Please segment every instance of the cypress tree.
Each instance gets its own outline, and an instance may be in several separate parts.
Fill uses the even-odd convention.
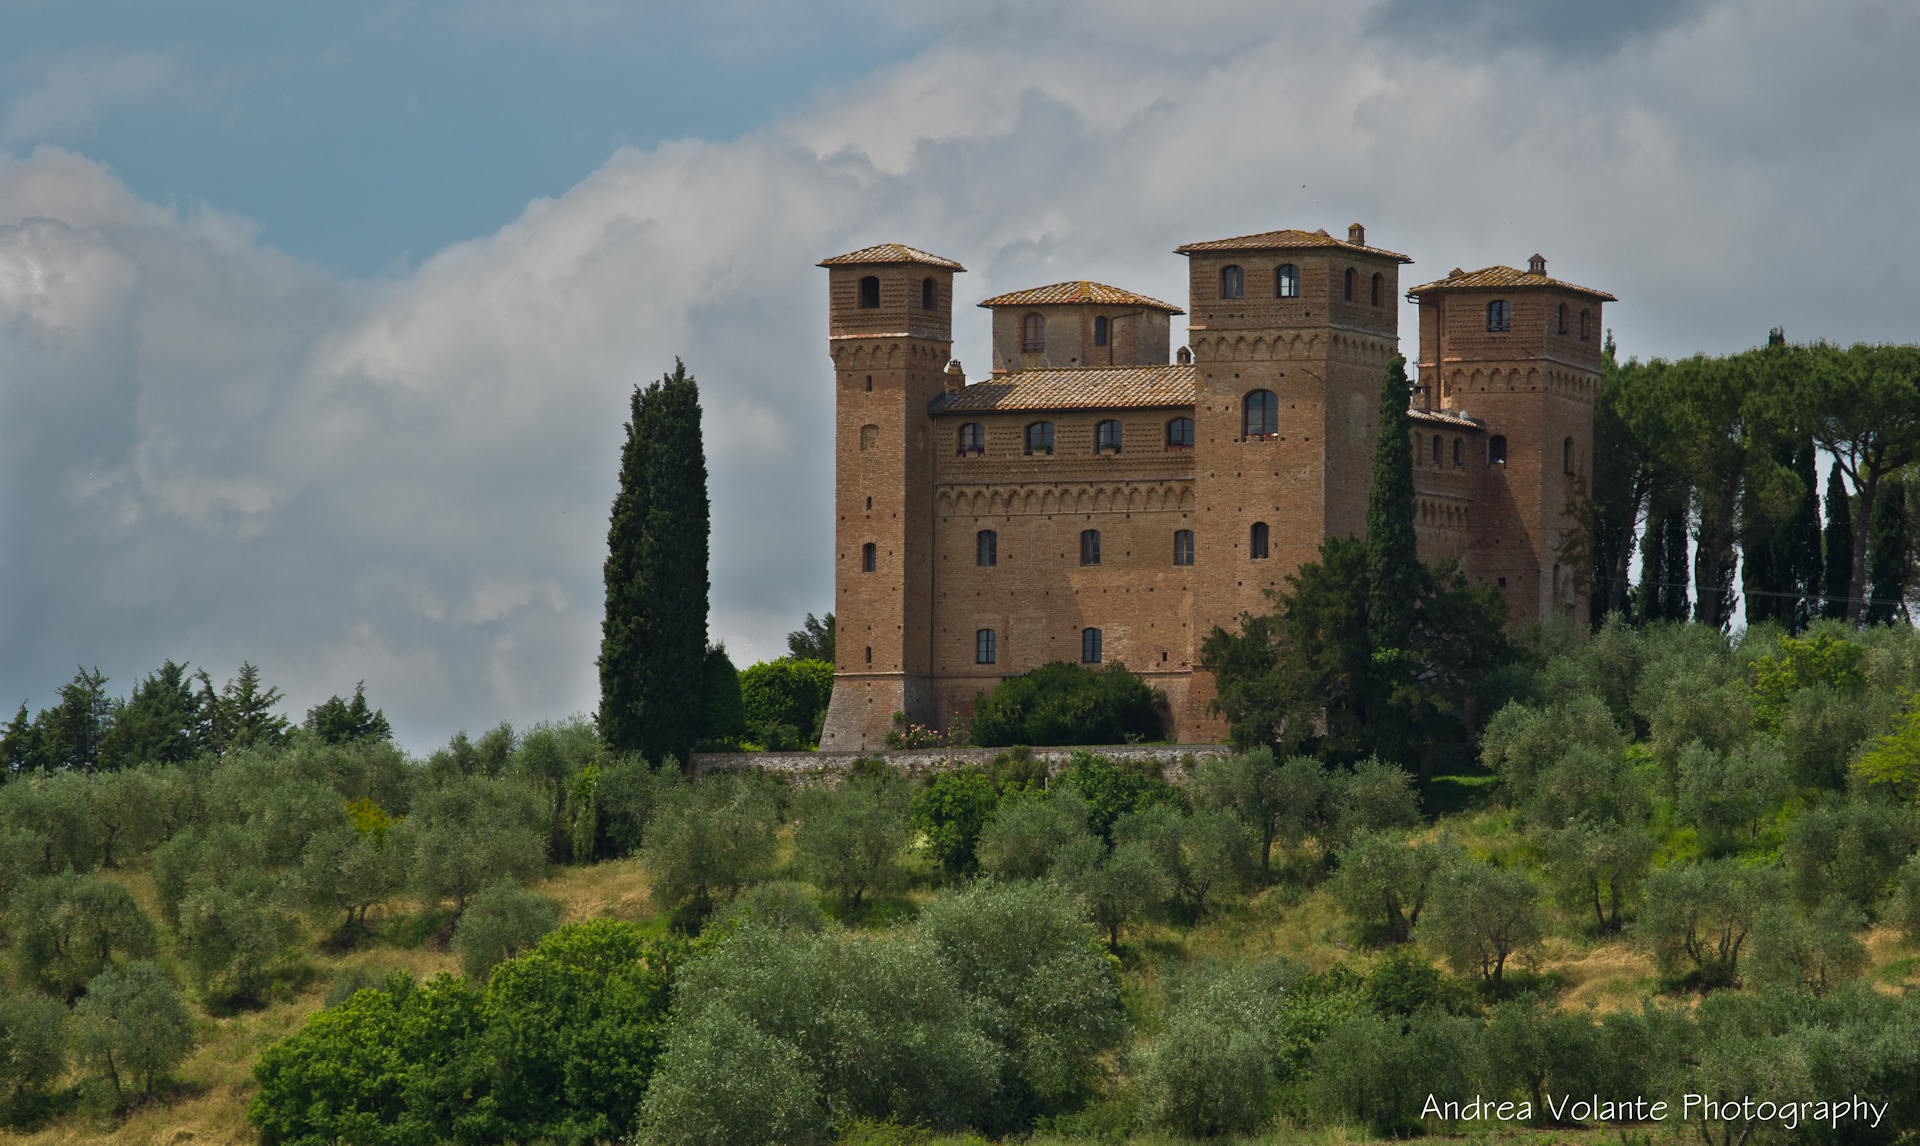
[[[700,734],[704,713],[702,695],[707,648],[709,509],[697,383],[677,358],[675,370],[644,389],[635,387],[622,457],[620,489],[612,509],[605,566],[606,608],[599,668],[602,694],[597,724],[604,740],[613,750],[635,752],[658,764],[670,755],[683,762]]]
[[[1876,499],[1872,516],[1869,561],[1869,601],[1863,617],[1868,624],[1890,623],[1904,614],[1905,593],[1909,579],[1909,546],[1904,482],[1892,481],[1883,484]]]
[[[1688,513],[1683,500],[1677,507],[1649,518],[1644,539],[1640,594],[1642,617],[1645,621],[1686,620],[1690,614],[1688,588],[1691,580],[1688,568]]]
[[[1849,501],[1838,464],[1830,469],[1825,499],[1827,521],[1824,532],[1825,550],[1824,563],[1825,617],[1841,619],[1846,618],[1852,573],[1854,540]]]
[[[1792,598],[1786,619],[1792,632],[1797,634],[1805,630],[1818,614],[1823,564],[1822,560],[1817,479],[1815,464],[1816,450],[1810,437],[1797,443],[1792,469],[1801,482],[1803,493],[1800,505],[1785,530],[1786,563],[1791,574]]]
[[[1397,356],[1386,367],[1379,399],[1379,426],[1373,457],[1372,482],[1366,519],[1369,582],[1368,631],[1370,642],[1376,650],[1409,648],[1421,583],[1415,526],[1409,389],[1404,359]]]

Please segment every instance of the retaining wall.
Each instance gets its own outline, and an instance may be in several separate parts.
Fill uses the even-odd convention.
[[[691,772],[696,776],[716,771],[759,769],[796,778],[818,775],[838,775],[863,756],[883,760],[907,775],[918,778],[929,773],[974,764],[984,765],[1008,748],[964,748],[883,750],[866,752],[782,752],[694,753],[691,757]],[[1065,767],[1075,752],[1086,752],[1116,760],[1150,760],[1158,763],[1171,781],[1180,779],[1185,770],[1206,757],[1230,754],[1231,749],[1225,744],[1182,744],[1174,745],[1109,745],[1038,747],[1031,749],[1034,758],[1045,762],[1053,773]]]

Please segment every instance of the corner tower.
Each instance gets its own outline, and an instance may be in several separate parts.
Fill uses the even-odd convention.
[[[836,413],[835,554],[836,676],[820,747],[842,752],[882,747],[895,710],[922,724],[935,720],[932,684],[932,565],[934,450],[928,405],[944,392],[949,380],[954,275],[966,269],[956,262],[891,242],[821,261],[829,273],[829,352],[835,366]]]
[[[1420,305],[1419,405],[1478,422],[1484,431],[1467,469],[1480,471],[1464,568],[1476,583],[1494,584],[1507,597],[1510,621],[1519,626],[1552,614],[1569,618],[1583,611],[1586,588],[1571,541],[1578,528],[1573,509],[1592,481],[1593,408],[1603,370],[1602,304],[1616,300],[1612,294],[1548,278],[1545,257],[1535,254],[1526,271],[1499,265],[1468,273],[1456,268],[1447,278],[1409,289],[1408,298]]]

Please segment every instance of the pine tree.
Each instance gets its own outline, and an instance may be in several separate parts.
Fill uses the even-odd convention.
[[[101,756],[105,767],[130,767],[145,763],[178,764],[190,760],[200,750],[203,718],[201,700],[195,693],[187,666],[166,660],[160,669],[144,678],[115,719],[113,727],[102,742]]]
[[[1409,387],[1403,358],[1394,357],[1384,373],[1379,403],[1379,427],[1374,450],[1372,480],[1366,519],[1369,587],[1368,637],[1375,650],[1405,650],[1410,646],[1421,582],[1415,527]]]
[[[1883,484],[1875,501],[1871,531],[1869,559],[1869,601],[1862,618],[1869,624],[1890,623],[1905,616],[1905,595],[1909,579],[1909,545],[1904,482],[1892,481]]]
[[[608,557],[605,565],[606,609],[599,665],[602,695],[598,723],[602,737],[613,750],[636,752],[658,764],[671,755],[683,761],[699,736],[704,710],[701,699],[707,643],[709,511],[697,384],[678,359],[674,371],[646,388],[635,388],[622,458],[620,489],[611,514]]]
[[[1794,597],[1788,619],[1790,630],[1796,634],[1804,631],[1819,613],[1822,572],[1823,568],[1814,444],[1809,437],[1798,442],[1793,465],[1794,473],[1799,477],[1804,492],[1799,508],[1786,528],[1786,543]]]
[[[1825,498],[1826,524],[1824,532],[1825,550],[1824,561],[1825,617],[1841,619],[1846,617],[1852,574],[1854,540],[1848,493],[1842,480],[1840,468],[1837,464],[1830,469]]]
[[[352,700],[347,702],[337,695],[308,711],[304,726],[315,732],[327,743],[347,743],[364,740],[385,741],[391,739],[391,729],[383,710],[370,710],[364,695],[364,681],[357,683]]]

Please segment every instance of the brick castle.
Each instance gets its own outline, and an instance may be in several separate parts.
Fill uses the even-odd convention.
[[[836,680],[820,748],[838,752],[882,747],[894,711],[936,727],[972,712],[976,693],[1051,661],[1124,665],[1166,692],[1181,742],[1217,741],[1225,726],[1206,712],[1212,682],[1193,662],[1206,632],[1272,606],[1262,594],[1315,555],[1324,536],[1363,534],[1383,370],[1398,351],[1401,254],[1371,246],[1357,223],[1342,241],[1323,231],[1288,230],[1188,244],[1188,309],[1095,282],[1068,282],[992,297],[992,375],[971,385],[950,353],[956,262],[894,243],[829,258],[829,344],[836,382]],[[1593,403],[1602,376],[1601,307],[1614,296],[1550,278],[1538,254],[1525,272],[1500,265],[1416,286],[1420,349],[1411,401],[1419,539],[1422,559],[1456,558],[1472,581],[1499,587],[1515,624],[1580,611],[1586,591],[1569,560],[1577,525],[1571,513],[1589,473]],[[1170,360],[1172,319],[1187,313],[1186,340]]]

